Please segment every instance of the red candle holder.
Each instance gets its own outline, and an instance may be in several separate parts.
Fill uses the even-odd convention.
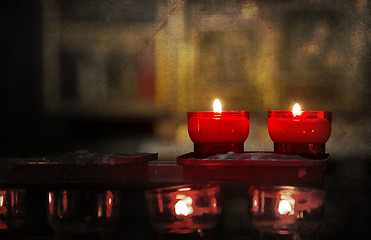
[[[254,227],[264,236],[268,239],[274,239],[273,235],[284,235],[289,237],[285,239],[317,239],[321,223],[324,215],[325,195],[325,191],[317,188],[290,186],[252,186],[248,189],[249,197],[249,211],[251,220]]]
[[[215,184],[194,184],[190,185],[182,185],[155,189],[146,191],[145,194],[148,216],[151,224],[158,234],[187,234],[195,232],[201,233],[202,231],[209,230],[216,226],[220,213],[219,199],[220,191],[219,185]]]
[[[299,154],[320,155],[325,154],[325,142],[329,139],[331,132],[331,124],[332,112],[328,111],[303,111],[298,114],[295,114],[291,111],[268,111],[268,128],[269,134],[274,143],[274,152],[284,154]]]
[[[236,153],[242,153],[244,150],[244,143],[249,134],[249,111],[227,111],[223,112],[188,112],[188,132],[190,137],[194,144],[194,151],[196,156],[203,157],[223,153],[233,152]]]

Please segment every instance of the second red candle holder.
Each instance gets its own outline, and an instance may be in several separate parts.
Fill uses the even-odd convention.
[[[325,154],[325,142],[329,139],[331,132],[331,123],[332,113],[329,111],[303,111],[298,114],[295,114],[291,111],[268,111],[268,128],[269,134],[274,143],[274,152],[282,154],[299,154],[318,155]]]
[[[221,153],[229,153],[227,152],[242,153],[244,150],[244,143],[249,134],[249,111],[227,111],[223,112],[188,112],[188,132],[190,137],[194,144],[194,151],[196,156],[203,157]]]

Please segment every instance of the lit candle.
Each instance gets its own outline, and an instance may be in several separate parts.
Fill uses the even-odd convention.
[[[244,143],[248,136],[249,132],[249,111],[222,111],[221,103],[217,98],[213,105],[213,112],[188,112],[188,132],[191,139],[194,143],[194,149],[195,155],[201,157],[221,153],[226,153],[231,152],[240,153],[244,151]]]
[[[332,113],[329,111],[301,111],[299,104],[296,103],[292,111],[268,111],[268,128],[269,134],[274,143],[274,153],[293,154],[309,154],[313,155],[325,154],[325,142],[329,139],[331,131],[331,121]]]

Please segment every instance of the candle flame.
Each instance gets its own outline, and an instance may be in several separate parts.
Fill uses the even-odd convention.
[[[292,111],[294,116],[302,115],[300,114],[302,113],[301,110],[300,106],[297,102],[294,106]]]
[[[221,113],[222,111],[221,103],[219,99],[215,99],[214,103],[213,104],[213,111],[216,112]]]

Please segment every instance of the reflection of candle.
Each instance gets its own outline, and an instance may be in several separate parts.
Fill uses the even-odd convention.
[[[332,113],[329,111],[301,111],[299,105],[295,104],[293,111],[268,111],[268,126],[269,134],[274,143],[274,149],[275,153],[296,154],[325,154],[325,142],[329,139],[331,131],[331,121]]]
[[[49,211],[51,215],[53,214],[54,198],[54,196],[52,192],[49,192],[48,196],[49,196],[48,198],[49,202],[48,200],[49,204],[48,204],[49,206]]]
[[[289,201],[284,199],[285,200],[280,200],[279,202],[278,209],[278,213],[282,215],[287,215],[285,214],[291,215],[295,214],[294,213],[293,207],[291,205]]]
[[[249,111],[228,111],[222,112],[220,101],[217,98],[214,103],[214,108],[213,112],[188,112],[188,132],[191,139],[194,143],[194,151],[196,155],[201,156],[211,155],[219,153],[235,152],[240,154],[244,149],[244,142],[247,138],[249,133]]]
[[[4,217],[7,213],[7,209],[4,205],[4,196],[6,195],[6,191],[0,191],[0,230],[4,230],[8,228],[7,224],[3,223],[2,218],[1,214],[2,215],[4,215]]]
[[[284,186],[253,186],[248,189],[249,195],[249,205],[250,215],[253,225],[262,233],[285,234],[291,234],[295,232],[309,234],[314,234],[318,231],[323,218],[325,199],[325,192],[321,189],[306,187]]]
[[[216,225],[218,217],[220,213],[219,198],[219,186],[216,184],[197,184],[193,185],[182,185],[155,189],[146,191],[145,194],[148,212],[151,223],[157,232],[162,233],[171,233],[184,234],[212,228]]]
[[[0,195],[0,207],[3,207],[4,203],[4,196],[2,195]]]
[[[192,206],[192,202],[193,202],[191,197],[188,197],[182,194],[178,194],[176,198],[181,200],[179,200],[174,206],[175,210],[175,214],[178,216],[187,216],[193,213],[194,213],[193,207]]]
[[[0,236],[3,236],[2,233],[5,233],[5,236],[9,235],[5,232],[10,231],[8,233],[12,232],[18,229],[23,224],[24,216],[24,212],[25,190],[19,189],[0,189]]]
[[[110,218],[112,214],[113,200],[113,195],[111,191],[107,191],[106,202],[106,217]]]

